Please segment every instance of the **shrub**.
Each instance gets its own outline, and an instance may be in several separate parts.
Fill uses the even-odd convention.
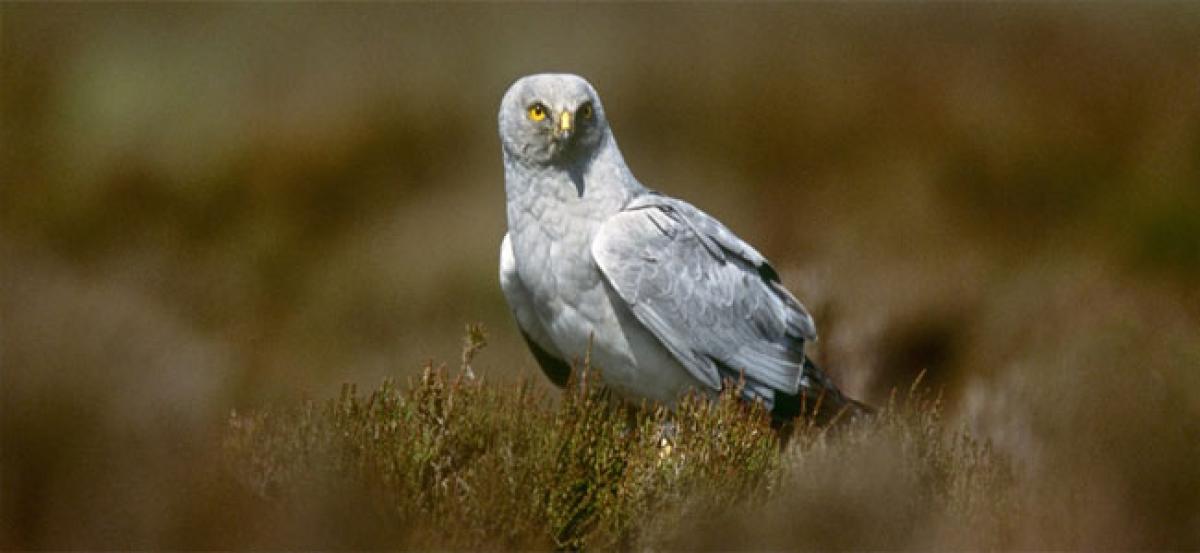
[[[310,492],[315,481],[369,506],[394,533],[395,542],[375,545],[434,548],[599,549],[695,545],[690,539],[704,534],[705,521],[728,520],[731,533],[709,537],[732,548],[747,542],[721,542],[754,525],[755,513],[769,515],[799,490],[824,485],[811,479],[829,471],[842,455],[862,455],[872,442],[895,446],[917,492],[910,503],[974,515],[993,505],[983,499],[1002,486],[1005,470],[990,449],[962,433],[947,433],[941,428],[939,403],[912,392],[902,408],[892,404],[871,420],[858,419],[834,431],[801,424],[795,441],[783,454],[763,407],[738,401],[735,385],[715,399],[694,393],[680,400],[674,410],[622,402],[599,384],[600,374],[585,363],[557,402],[527,380],[508,385],[492,384],[474,375],[469,363],[482,344],[482,333],[471,332],[460,371],[427,364],[418,379],[401,386],[390,380],[367,394],[345,384],[336,400],[231,416],[224,446],[229,467],[237,480],[274,505],[328,500]]]

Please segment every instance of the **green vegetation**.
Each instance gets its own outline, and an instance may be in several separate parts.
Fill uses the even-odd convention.
[[[1010,478],[1006,463],[964,432],[947,432],[941,420],[940,402],[913,389],[899,405],[894,400],[874,419],[852,421],[833,430],[802,424],[792,445],[782,452],[761,406],[741,403],[731,391],[712,401],[698,394],[683,399],[675,410],[622,404],[596,382],[596,374],[585,365],[557,403],[526,381],[495,385],[473,375],[468,365],[482,344],[478,329],[472,332],[458,372],[427,364],[419,378],[401,387],[389,379],[368,394],[346,384],[337,399],[231,416],[225,446],[227,461],[237,479],[276,507],[316,499],[304,493],[311,481],[322,481],[376,508],[379,521],[399,529],[398,541],[382,545],[428,548],[494,548],[625,549],[685,545],[691,529],[741,513],[772,508],[789,493],[847,479],[844,475],[830,479],[830,469],[846,460],[874,453],[881,443],[896,449],[888,455],[903,479],[916,485],[916,492],[900,510],[902,515],[929,508],[950,513],[966,522],[992,521]]]

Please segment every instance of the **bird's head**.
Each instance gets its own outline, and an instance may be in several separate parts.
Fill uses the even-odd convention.
[[[580,158],[590,156],[603,141],[607,131],[607,122],[598,96],[593,87],[584,78],[569,74],[535,74],[518,79],[506,92],[502,101],[498,118],[500,137],[505,150],[508,154],[524,162],[541,165],[567,163]]]

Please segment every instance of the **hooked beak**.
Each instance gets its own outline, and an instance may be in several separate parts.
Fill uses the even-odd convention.
[[[571,112],[563,110],[558,119],[558,124],[556,130],[556,134],[561,138],[567,138],[573,131],[574,127]]]

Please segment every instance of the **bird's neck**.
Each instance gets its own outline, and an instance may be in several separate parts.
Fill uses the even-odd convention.
[[[632,198],[645,192],[628,169],[615,143],[610,134],[591,156],[579,156],[560,164],[527,164],[505,152],[505,168],[507,207],[510,230],[519,235],[523,229],[536,230],[552,235],[562,232],[584,232],[590,234],[604,221],[621,210]],[[575,225],[553,225],[553,221],[573,220]]]

